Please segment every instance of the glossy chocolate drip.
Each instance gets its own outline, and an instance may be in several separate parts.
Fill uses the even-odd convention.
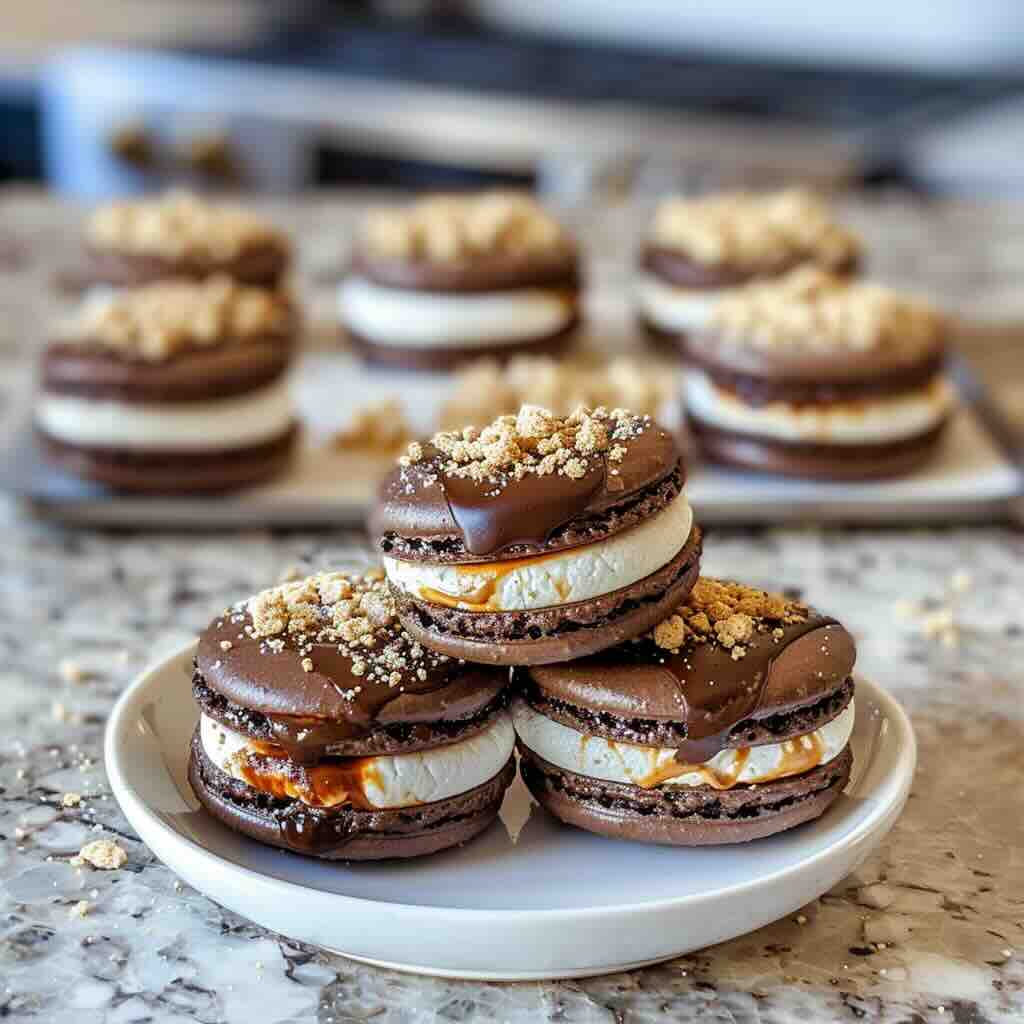
[[[243,629],[248,617],[237,623],[227,616],[201,634],[195,667],[208,687],[231,702],[266,716],[272,740],[298,765],[310,765],[326,757],[333,746],[369,736],[382,727],[401,725],[412,730],[429,728],[432,723],[470,718],[495,700],[508,681],[507,671],[462,663],[426,652],[421,659],[422,679],[415,666],[401,673],[401,682],[395,685],[353,671],[353,660],[339,651],[337,644],[313,643],[307,652],[314,670],[304,671],[302,657],[289,637],[280,650],[272,650],[262,641],[247,636]]]
[[[572,522],[599,514],[677,472],[684,473],[676,438],[655,423],[648,423],[645,429],[621,442],[626,454],[611,466],[605,454],[588,455],[586,472],[577,480],[563,472],[526,473],[519,479],[495,479],[480,482],[443,472],[447,458],[432,445],[424,444],[423,459],[411,467],[397,469],[381,484],[379,501],[372,517],[371,530],[379,536],[395,533],[401,538],[431,541],[449,537],[465,548],[465,561],[501,554],[515,547],[517,556],[543,551],[548,540]]]
[[[606,485],[606,470],[603,462],[597,462],[582,478],[574,479],[558,474],[526,477],[513,488],[507,486],[496,493],[493,485],[481,484],[466,478],[446,477],[443,484],[449,508],[470,553],[479,555],[497,552],[517,544],[542,545],[551,533],[566,521],[584,513]]]
[[[674,654],[658,647],[649,639],[629,643],[578,662],[531,668],[530,673],[545,695],[567,701],[597,713],[630,719],[677,722],[685,727],[685,739],[678,742],[676,760],[683,765],[703,764],[729,746],[730,732],[742,721],[771,715],[809,704],[841,686],[850,674],[855,658],[853,640],[834,618],[810,615],[805,621],[784,625],[781,638],[773,637],[770,625],[745,644],[745,656],[734,659],[728,649],[712,643],[696,643]]]

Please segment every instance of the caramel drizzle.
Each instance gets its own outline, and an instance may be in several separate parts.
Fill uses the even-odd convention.
[[[295,799],[310,807],[331,808],[346,805],[362,810],[374,809],[366,794],[367,785],[382,786],[382,781],[374,757],[353,757],[309,766],[297,764],[289,759],[283,749],[273,744],[253,741],[251,746],[232,755],[226,766],[228,773],[260,791],[281,799]]]
[[[458,576],[487,576],[476,589],[465,594],[455,595],[424,585],[419,588],[421,599],[437,604],[461,610],[485,612],[502,610],[499,604],[494,600],[497,589],[503,579],[517,570],[527,566],[541,564],[564,557],[566,552],[561,551],[539,555],[522,557],[498,563],[462,564],[453,566]],[[564,582],[556,581],[555,586],[563,600],[568,597],[568,587]]]
[[[737,785],[753,748],[735,747],[731,764],[726,770],[715,769],[708,763],[690,763],[677,758],[659,765],[653,763],[658,748],[638,748],[650,752],[652,766],[642,777],[630,779],[633,784],[645,789],[654,788],[668,781],[691,773],[699,775],[704,783],[717,790],[729,790]],[[825,748],[819,734],[815,732],[781,742],[781,756],[777,765],[773,770],[749,780],[746,784],[762,784],[809,771],[821,763]],[[625,769],[624,748],[637,749],[634,745],[621,744],[613,740],[604,740],[610,750],[616,753]],[[580,746],[580,758],[581,764],[587,743],[595,737],[582,735]]]

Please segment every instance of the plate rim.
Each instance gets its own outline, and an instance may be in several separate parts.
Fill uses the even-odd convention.
[[[539,918],[546,921],[612,918],[680,910],[785,883],[791,875],[806,871],[835,853],[836,843],[783,868],[744,881],[691,894],[635,903],[608,904],[599,906],[521,909],[452,907],[384,901],[325,890],[278,878],[220,856],[169,825],[151,809],[122,769],[116,740],[133,705],[155,677],[196,647],[197,639],[193,639],[147,665],[121,694],[110,713],[104,733],[104,762],[113,795],[133,828],[142,836],[135,814],[165,835],[170,842],[184,845],[192,853],[225,870],[234,871],[279,891],[283,898],[293,891],[317,893],[365,909],[382,906],[402,917],[426,914],[442,915],[455,921],[488,917],[496,924]],[[917,766],[917,743],[910,717],[900,703],[884,687],[861,674],[855,674],[856,684],[870,688],[873,698],[885,706],[890,720],[896,722],[902,739],[897,745],[897,763],[885,779],[886,790],[895,786],[895,792],[872,809],[842,841],[842,846],[854,846],[881,826],[888,832],[887,818],[899,816],[909,794]]]

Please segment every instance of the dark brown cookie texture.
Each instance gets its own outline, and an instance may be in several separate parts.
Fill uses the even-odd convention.
[[[557,417],[542,409],[525,405],[517,416],[502,417],[481,430],[441,433],[425,444],[416,443],[381,486],[371,525],[392,576],[392,591],[405,628],[426,645],[456,657],[491,664],[534,664],[583,656],[648,630],[686,595],[697,576],[701,546],[700,530],[692,526],[686,536],[670,537],[663,565],[638,580],[628,576],[599,595],[574,602],[563,589],[563,601],[549,606],[511,610],[489,601],[473,603],[423,587],[407,588],[400,581],[402,564],[490,573],[494,578],[557,554],[603,542],[650,522],[683,498],[685,471],[675,438],[651,419],[619,410],[581,410],[569,417]]]
[[[529,355],[554,357],[562,354],[569,348],[580,323],[579,313],[575,313],[567,325],[551,334],[533,339],[508,343],[499,341],[487,345],[431,347],[427,348],[376,344],[373,340],[359,335],[350,328],[346,330],[346,336],[352,348],[369,364],[398,369],[433,371],[446,371],[479,359],[507,360],[517,356]],[[575,305],[576,298],[566,299]]]
[[[281,284],[290,264],[290,245],[286,236],[251,210],[225,203],[212,202],[184,192],[171,192],[164,195],[109,203],[94,210],[86,225],[83,267],[79,278],[82,285],[103,285],[115,288],[135,288],[166,280],[201,281],[221,274],[241,284],[274,289]]]
[[[565,822],[609,836],[678,845],[744,842],[817,818],[836,798],[848,779],[852,757],[848,745],[825,760],[826,748],[816,732],[846,711],[853,697],[855,646],[848,632],[834,619],[786,598],[732,582],[701,578],[684,602],[647,634],[590,657],[516,670],[516,713],[523,777],[539,803]],[[646,783],[587,776],[565,751],[579,747],[581,757],[589,738],[636,747],[676,750],[675,761],[659,767]],[[781,745],[776,767],[766,776],[742,783],[740,774],[753,749],[768,745]],[[579,745],[544,739],[536,715],[579,733]],[[672,776],[697,772],[704,785],[665,785]],[[734,751],[727,770],[701,768],[723,751]]]
[[[190,780],[200,801],[226,825],[268,844],[327,859],[367,859],[416,856],[469,840],[492,821],[515,771],[511,761],[495,766],[491,778],[465,792],[430,803],[378,808],[367,795],[367,786],[376,776],[373,757],[415,755],[467,739],[507,720],[508,671],[467,664],[423,648],[400,625],[381,572],[365,574],[324,573],[266,590],[246,603],[225,610],[199,638],[192,692],[204,716],[244,739],[244,746],[224,764],[214,763],[196,730],[190,756]]]
[[[283,435],[266,443],[237,448],[198,452],[188,451],[139,451],[78,445],[61,442],[42,431],[37,431],[39,446],[51,464],[72,475],[104,486],[119,492],[156,495],[193,494],[213,494],[264,483],[280,475],[291,463],[300,435],[299,425],[294,422]]]
[[[516,774],[512,758],[497,776],[472,790],[444,800],[403,809],[315,808],[295,800],[258,791],[221,771],[206,755],[197,735],[193,737],[189,759],[188,776],[191,787],[205,808],[227,827],[265,844],[321,859],[354,861],[408,858],[427,855],[468,842],[486,829],[497,817],[505,792]]]
[[[925,466],[936,457],[951,420],[949,415],[935,427],[920,434],[889,443],[855,444],[797,443],[721,429],[705,422],[691,413],[686,422],[705,457],[721,465],[773,475],[833,482],[865,482],[906,476]]]

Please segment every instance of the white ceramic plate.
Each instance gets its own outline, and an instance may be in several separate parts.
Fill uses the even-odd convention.
[[[858,681],[853,775],[846,791],[821,820],[748,845],[687,850],[608,840],[558,824],[532,803],[520,781],[508,791],[499,822],[467,846],[418,861],[356,865],[329,864],[262,846],[227,829],[199,808],[186,779],[186,751],[197,717],[189,683],[194,646],[190,645],[144,672],[116,704],[106,734],[106,763],[113,790],[131,824],[156,855],[184,879],[222,905],[276,932],[366,961],[422,973],[490,980],[517,980],[590,975],[627,969],[664,959],[745,933],[797,910],[857,867],[893,825],[907,798],[916,759],[915,740],[906,714],[886,692],[864,679]]]

